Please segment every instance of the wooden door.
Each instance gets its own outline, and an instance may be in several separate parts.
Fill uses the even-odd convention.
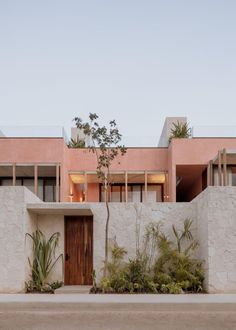
[[[92,284],[93,258],[93,216],[69,216],[65,218],[65,281],[64,279],[65,285],[88,285]]]

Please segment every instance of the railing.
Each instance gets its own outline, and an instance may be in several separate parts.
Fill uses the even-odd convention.
[[[60,126],[0,126],[0,138],[5,138],[3,137],[10,138],[64,138],[65,141],[67,144],[68,140],[64,127]]]
[[[147,147],[157,147],[158,140],[158,136],[145,136],[139,135],[141,136],[123,136],[122,139],[122,143],[127,147],[139,147],[143,148]]]
[[[224,138],[236,137],[236,126],[194,126],[192,129],[192,137],[209,137],[218,138],[216,137],[222,138],[226,137]]]

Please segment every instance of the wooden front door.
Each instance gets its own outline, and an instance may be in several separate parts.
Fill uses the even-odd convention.
[[[88,285],[92,284],[93,258],[93,216],[66,216],[65,219],[65,281],[64,279],[65,285]]]

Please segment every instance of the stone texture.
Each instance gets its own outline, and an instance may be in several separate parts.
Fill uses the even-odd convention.
[[[210,187],[198,196],[193,202],[197,207],[197,218],[198,238],[200,242],[201,256],[206,261],[205,264],[207,271],[206,285],[210,293],[231,293],[236,292],[236,187]]]
[[[156,223],[161,222],[163,226],[163,231],[170,233],[172,224],[175,224],[177,229],[181,229],[184,219],[189,218],[194,219],[195,215],[195,205],[188,203],[180,203],[176,204],[172,203],[129,203],[125,204],[117,203],[110,203],[110,213],[109,234],[109,238],[117,241],[118,245],[126,248],[129,256],[134,256],[136,251],[137,244],[141,245],[146,226],[150,223]],[[90,206],[94,215],[94,268],[99,279],[102,272],[102,267],[104,258],[105,240],[105,234],[106,210],[105,205],[101,203],[102,204],[90,204]],[[196,233],[196,228],[193,224],[193,232]]]
[[[173,223],[180,230],[185,219],[189,218],[193,220],[193,234],[198,239],[200,244],[197,256],[205,260],[206,278],[206,287],[210,293],[223,292],[236,292],[236,187],[209,187],[190,203],[110,203],[110,215],[109,237],[116,240],[119,245],[126,248],[130,256],[135,255],[137,245],[142,243],[145,226],[151,222],[161,222],[165,232],[171,235],[171,227]],[[28,279],[29,273],[28,258],[31,254],[31,245],[29,240],[25,239],[26,232],[32,233],[37,227],[43,231],[48,236],[57,231],[60,232],[60,242],[56,255],[64,252],[64,216],[60,214],[55,215],[36,214],[27,211],[27,203],[48,207],[26,188],[22,187],[0,187],[0,247],[2,252],[0,256],[1,271],[0,276],[0,292],[18,292],[24,289],[24,282]],[[106,215],[106,206],[102,203],[79,204],[73,203],[72,207],[74,211],[81,208],[86,209],[90,208],[94,215],[94,265],[98,278],[101,276],[104,257],[104,238]],[[63,279],[63,271],[61,263],[58,263],[50,279],[50,280]],[[62,202],[58,207],[62,208]],[[58,204],[54,204],[55,210]],[[69,207],[67,202],[66,211]]]
[[[30,255],[30,248],[25,237],[25,232],[32,232],[35,227],[35,217],[30,215],[29,214],[26,209],[26,203],[31,202],[39,202],[40,200],[26,188],[20,187],[0,187],[0,250],[1,248],[0,261],[1,268],[0,277],[0,292],[5,293],[18,292],[24,290],[24,284],[27,277],[28,267],[27,256]]]

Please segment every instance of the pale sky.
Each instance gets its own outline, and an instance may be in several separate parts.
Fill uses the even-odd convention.
[[[236,0],[113,0],[88,0],[84,1],[76,0],[43,0],[39,1],[27,0],[0,0],[0,125],[64,125],[68,130],[74,117],[79,116],[86,119],[88,112],[97,112],[104,121],[115,118],[123,135],[137,136],[141,139],[147,136],[159,136],[166,116],[187,116],[191,125],[236,125]]]

